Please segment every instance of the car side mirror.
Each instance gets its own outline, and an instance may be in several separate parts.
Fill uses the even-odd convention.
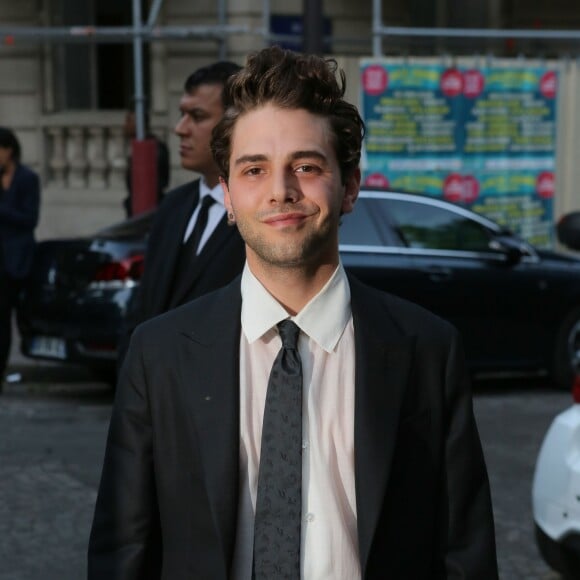
[[[580,211],[575,211],[564,215],[561,217],[556,226],[557,237],[559,242],[566,247],[572,250],[580,250]]]
[[[506,265],[513,266],[520,262],[525,252],[519,240],[506,236],[499,236],[490,241],[489,245],[490,249],[502,253],[506,258]]]

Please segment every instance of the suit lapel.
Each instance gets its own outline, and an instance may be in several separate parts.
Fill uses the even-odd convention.
[[[192,422],[192,432],[196,434],[199,451],[203,464],[201,471],[204,475],[207,492],[224,549],[224,557],[230,561],[236,529],[238,495],[239,433],[239,346],[241,327],[240,319],[241,299],[239,278],[212,296],[212,300],[200,315],[203,319],[195,322],[195,331],[184,330],[181,334],[182,349],[181,366],[181,384],[185,390],[185,400],[189,402],[190,415]]]
[[[179,288],[175,288],[175,294],[172,299],[172,304],[177,305],[186,301],[190,294],[192,288],[205,269],[207,264],[212,260],[215,255],[225,244],[229,238],[237,233],[236,228],[227,225],[227,217],[224,215],[203,247],[200,253],[194,261],[192,266],[186,275],[182,284],[180,284]]]
[[[163,251],[157,253],[162,261],[154,270],[158,273],[156,285],[159,296],[157,302],[160,306],[159,313],[167,310],[172,300],[173,287],[179,255],[186,229],[192,214],[199,201],[199,180],[191,184],[178,207],[172,209],[172,223],[163,234]]]
[[[355,472],[357,506],[357,522],[359,545],[359,553],[363,578],[389,477],[399,421],[399,415],[411,364],[413,349],[413,337],[406,337],[398,330],[387,311],[384,303],[375,292],[370,292],[358,282],[351,279],[351,300],[355,337]]]

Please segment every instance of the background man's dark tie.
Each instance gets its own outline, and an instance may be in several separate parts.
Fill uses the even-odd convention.
[[[216,201],[211,195],[207,195],[202,198],[200,207],[194,227],[190,235],[181,247],[179,252],[177,266],[175,270],[173,286],[176,288],[165,309],[173,308],[180,303],[176,300],[187,291],[187,286],[189,282],[191,271],[195,264],[198,246],[207,225],[209,209]]]
[[[278,327],[283,346],[274,362],[269,379],[264,413],[256,508],[254,548],[254,576],[256,580],[300,579],[300,573],[302,452],[302,368],[297,346],[300,329],[290,320],[279,322]]]
[[[206,195],[202,198],[201,205],[193,230],[185,245],[187,249],[186,251],[194,258],[197,252],[198,247],[203,234],[207,226],[209,210],[211,206],[215,203],[215,199],[210,195]]]

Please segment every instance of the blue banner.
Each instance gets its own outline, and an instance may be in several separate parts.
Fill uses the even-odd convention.
[[[367,125],[363,156],[364,184],[404,191],[421,192],[460,203],[507,226],[535,245],[548,248],[552,245],[553,203],[555,192],[556,115],[557,72],[543,67],[518,68],[512,67],[450,68],[442,65],[388,64],[384,62],[368,60],[361,63],[361,97],[362,113]]]

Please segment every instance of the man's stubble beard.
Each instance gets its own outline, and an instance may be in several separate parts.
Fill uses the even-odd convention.
[[[337,229],[333,229],[333,220],[329,215],[320,229],[311,229],[299,240],[289,239],[287,243],[281,242],[274,244],[270,242],[243,222],[237,222],[238,229],[246,244],[265,265],[278,268],[300,268],[309,269],[323,263],[325,255],[331,252],[337,246]]]

